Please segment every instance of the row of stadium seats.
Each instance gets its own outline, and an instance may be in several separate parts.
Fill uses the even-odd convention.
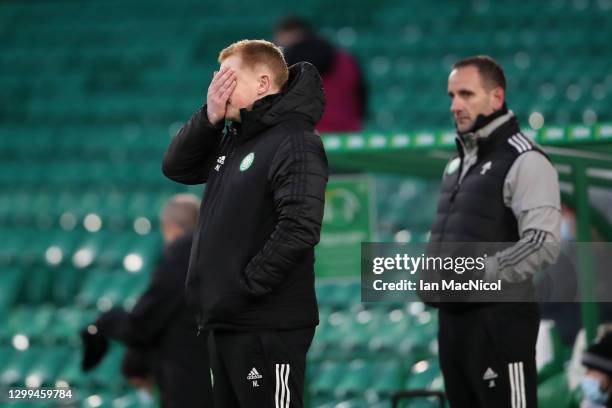
[[[7,348],[10,344],[18,351],[27,350],[30,346],[79,347],[78,332],[88,324],[94,320],[98,311],[91,309],[87,310],[70,307],[59,307],[48,303],[42,306],[34,307],[21,306],[11,309],[10,313],[0,312],[6,315],[6,324],[0,328],[0,344]]]
[[[366,360],[354,359],[354,360],[338,362],[327,361],[320,364],[310,363],[307,374],[311,379],[310,388],[313,398],[318,399],[332,396],[336,399],[360,398],[371,403],[389,398],[396,390],[405,389],[442,388],[443,384],[439,372],[439,367],[436,359],[415,361],[412,365],[403,363],[397,360]]]
[[[34,343],[56,343],[67,338],[50,336],[48,331],[68,334],[70,329],[82,322],[81,316],[90,316],[93,310],[104,311],[116,306],[131,308],[146,286],[149,274],[98,270],[83,273],[78,271],[58,271],[54,273],[39,269],[26,274],[11,270],[5,271],[0,279],[1,289],[0,315],[7,322],[0,330],[0,343],[8,343],[15,335],[24,334]],[[320,307],[320,323],[317,333],[317,341],[312,345],[312,358],[323,358],[334,356],[368,355],[368,353],[418,356],[424,358],[437,354],[435,336],[437,323],[436,315],[422,309],[421,303],[411,303],[409,307],[401,304],[374,303],[365,308],[359,303],[347,303],[340,309],[335,309],[323,300]],[[67,309],[57,308],[61,305],[66,305]],[[319,289],[319,298],[323,298]]]
[[[120,364],[124,351],[124,347],[113,343],[107,355],[100,365],[90,372],[86,373],[81,372],[81,351],[73,348],[64,346],[42,347],[31,347],[24,343],[18,343],[22,350],[5,347],[0,348],[0,353],[3,357],[0,366],[0,385],[7,387],[25,385],[34,386],[52,387],[62,385],[72,387],[76,393],[88,388],[95,388],[118,391],[126,388],[126,384],[119,374]]]
[[[0,186],[7,187],[23,187],[54,188],[58,189],[67,188],[78,190],[87,189],[93,182],[101,187],[110,186],[127,188],[131,186],[141,188],[149,186],[173,185],[168,179],[164,178],[161,172],[161,160],[143,163],[130,163],[127,156],[123,165],[117,166],[102,161],[86,163],[82,161],[74,160],[70,162],[44,163],[26,166],[21,162],[11,162],[3,163],[5,170],[0,176]]]
[[[160,193],[134,192],[131,197],[120,191],[107,192],[102,189],[95,191],[79,193],[76,189],[65,191],[53,190],[48,187],[43,191],[28,191],[27,186],[24,190],[15,190],[0,197],[0,219],[6,227],[18,227],[37,226],[37,228],[51,230],[60,228],[66,231],[78,230],[94,232],[107,229],[120,230],[133,230],[142,235],[146,235],[157,227],[160,210],[169,196],[167,192]],[[5,234],[0,229],[0,236]],[[6,235],[13,234],[7,231]]]
[[[107,191],[103,188],[93,190],[90,183],[108,181],[108,174],[102,168],[111,168],[100,163],[100,169],[89,173],[86,190],[79,190],[62,184],[62,180],[81,178],[85,179],[88,167],[79,168],[75,176],[77,164],[57,163],[54,171],[63,170],[64,179],[59,175],[52,177],[60,186],[54,189],[54,184],[48,178],[44,190],[37,190],[38,180],[46,178],[43,172],[28,176],[33,192],[25,182],[8,190],[6,195],[0,196],[0,219],[6,227],[33,227],[50,231],[47,237],[61,234],[60,230],[69,231],[122,231],[133,230],[139,234],[146,235],[158,228],[159,212],[170,192],[148,192],[140,186],[128,196],[123,189]],[[426,241],[438,193],[438,184],[392,176],[379,175],[374,177],[375,195],[377,201],[378,233],[382,241]],[[9,229],[0,230],[0,235],[28,242],[32,246],[36,240],[31,240],[26,230],[16,234]],[[159,175],[154,175],[163,186],[177,188],[174,184]],[[406,214],[406,208],[420,208],[425,210]],[[0,250],[0,260],[10,250],[10,246]],[[394,236],[399,231],[404,231],[399,237]],[[196,192],[202,188],[197,186],[192,190]],[[70,238],[58,237],[62,241]],[[94,164],[89,169],[97,169]],[[154,167],[151,172],[160,170]]]
[[[3,239],[3,245],[0,249],[0,265],[11,265],[24,266],[47,265],[51,267],[65,266],[80,269],[99,266],[109,268],[117,267],[135,271],[148,267],[160,254],[160,238],[158,234],[143,236],[133,233],[118,234],[111,231],[102,231],[94,233],[67,233],[63,231],[58,231],[54,234],[42,234],[37,230],[19,230],[1,229],[0,235]],[[140,259],[135,260],[134,255]]]
[[[382,303],[365,310],[359,310],[329,312],[323,307],[320,311],[320,324],[317,330],[316,339],[311,349],[311,357],[315,359],[323,359],[331,356],[341,357],[381,355],[427,358],[437,355],[437,344],[435,340],[437,331],[437,315],[424,311],[412,316],[409,311],[401,308],[388,309],[386,304]],[[419,305],[418,302],[411,305]]]
[[[375,195],[377,202],[376,209],[377,215],[377,232],[381,242],[427,242],[428,234],[437,204],[439,189],[438,183],[428,182],[414,178],[405,178],[389,175],[377,175],[374,182]],[[408,214],[406,209],[414,209],[418,207],[419,211],[412,211]]]
[[[37,268],[30,271],[3,268],[3,273],[0,279],[1,286],[0,313],[16,305],[42,305],[47,304],[76,306],[80,308],[85,307],[96,307],[101,310],[106,310],[112,306],[129,306],[143,290],[149,273],[139,272],[132,273],[123,271],[108,272],[101,269],[97,269],[85,272],[74,268],[52,269]],[[41,315],[46,316],[46,309],[40,310],[31,310],[27,308],[22,312],[36,316]],[[27,319],[22,324],[30,324]]]
[[[509,81],[509,102],[523,121],[533,110],[544,111],[547,118],[579,122],[592,120],[583,112],[592,110],[599,120],[609,120],[611,99],[608,44],[611,29],[606,22],[612,10],[601,2],[575,1],[543,4],[517,9],[510,1],[491,7],[488,2],[466,2],[465,9],[474,9],[471,14],[459,13],[460,7],[436,7],[436,25],[422,25],[421,17],[432,13],[431,6],[415,2],[393,2],[382,6],[368,0],[368,15],[323,2],[315,2],[305,9],[307,15],[316,15],[323,33],[358,56],[367,79],[372,85],[368,127],[382,130],[449,125],[444,88],[450,63],[459,56],[493,51],[506,68]],[[249,17],[223,14],[197,13],[203,7],[196,2],[187,2],[173,9],[163,4],[146,16],[141,7],[129,8],[118,17],[112,9],[67,4],[65,13],[49,15],[44,24],[28,24],[40,11],[28,6],[9,5],[4,18],[20,33],[4,43],[0,66],[11,67],[0,81],[10,98],[6,115],[14,121],[35,125],[42,122],[63,125],[67,123],[98,124],[143,122],[162,124],[185,120],[195,107],[201,104],[208,76],[213,67],[216,54],[228,40],[243,37],[270,37],[275,20],[284,13],[281,7],[269,16]],[[68,16],[96,14],[96,24],[84,24]],[[333,21],[334,12],[341,16],[344,26],[328,27],[325,22]],[[45,61],[47,75],[40,76],[40,61]],[[478,29],[455,30],[459,25]],[[396,99],[397,109],[388,105]],[[543,94],[537,89],[546,84]],[[492,35],[482,35],[488,28]],[[556,116],[557,109],[566,113]],[[572,58],[565,57],[570,49]]]
[[[193,111],[202,104],[202,97],[198,94],[190,97],[182,97],[183,103],[179,105],[167,98],[158,99],[144,95],[136,99],[124,95],[105,100],[95,99],[91,105],[71,104],[64,100],[55,102],[52,108],[47,100],[36,103],[30,101],[7,107],[8,112],[16,119],[30,123],[43,123],[57,125],[68,123],[77,124],[95,123],[100,125],[132,123],[145,123],[156,124],[186,121]],[[598,119],[604,121],[609,120],[608,111],[612,101],[612,91],[605,77],[594,77],[585,84],[581,84],[576,77],[552,81],[542,77],[535,85],[524,85],[519,81],[513,81],[509,87],[508,101],[524,124],[532,112],[541,112],[547,121],[558,123],[593,123]],[[449,104],[445,91],[446,73],[436,79],[415,77],[408,82],[401,78],[386,76],[391,85],[380,84],[378,93],[371,96],[369,119],[367,129],[390,130],[414,129],[434,126],[448,128],[453,126],[448,112]],[[590,116],[584,116],[586,112],[592,112]],[[161,139],[167,144],[167,138]],[[108,136],[118,136],[113,133]]]

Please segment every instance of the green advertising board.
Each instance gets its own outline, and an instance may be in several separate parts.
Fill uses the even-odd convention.
[[[320,277],[360,276],[360,243],[372,240],[373,204],[370,178],[366,176],[331,176],[326,191],[326,203],[320,242],[316,250],[316,274]]]

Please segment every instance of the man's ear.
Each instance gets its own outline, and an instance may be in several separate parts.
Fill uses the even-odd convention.
[[[505,92],[503,88],[501,87],[497,87],[492,90],[492,99],[493,109],[496,111],[500,109],[501,109],[504,104],[505,100]]]
[[[259,77],[258,95],[262,95],[267,93],[270,89],[272,84],[271,79],[269,75],[264,74]]]

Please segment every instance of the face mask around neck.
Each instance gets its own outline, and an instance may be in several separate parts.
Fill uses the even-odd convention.
[[[585,398],[590,401],[599,404],[604,405],[608,400],[609,394],[601,390],[601,384],[599,379],[588,377],[583,378],[581,383],[581,387]]]

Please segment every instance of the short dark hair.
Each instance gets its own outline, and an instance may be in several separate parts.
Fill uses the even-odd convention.
[[[301,17],[296,15],[291,15],[286,17],[285,17],[278,22],[275,28],[275,32],[298,31],[305,33],[312,33],[312,28],[308,22],[308,21]]]
[[[496,87],[500,87],[506,91],[506,78],[502,67],[496,60],[489,56],[485,55],[478,55],[476,56],[471,56],[460,60],[453,64],[452,68],[455,69],[471,66],[475,66],[478,70],[484,84],[491,88]]]

